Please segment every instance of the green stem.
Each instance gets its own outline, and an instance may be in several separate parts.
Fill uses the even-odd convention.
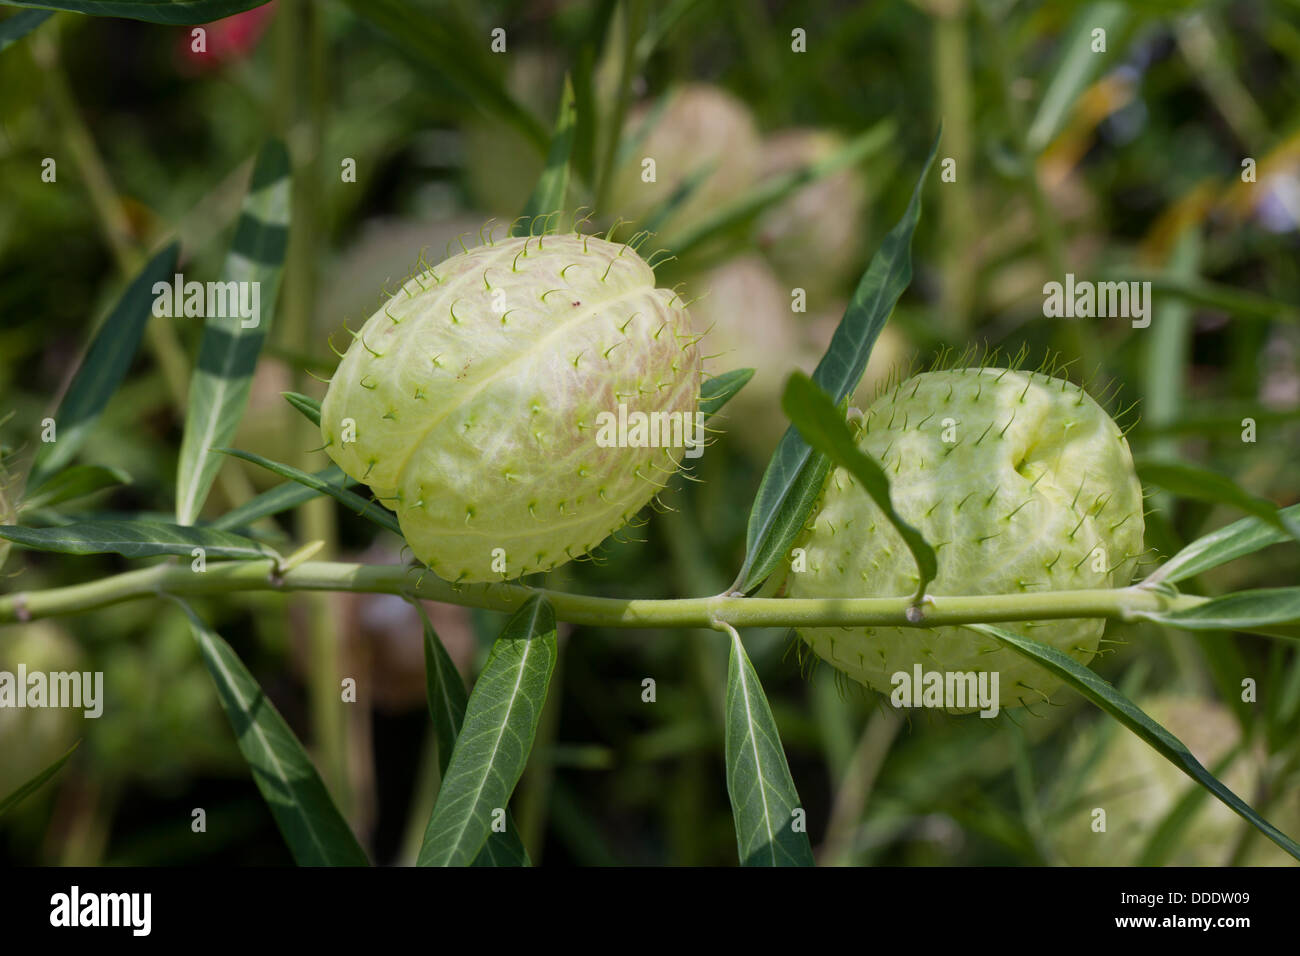
[[[192,571],[189,564],[165,563],[83,584],[0,596],[0,624],[78,613],[142,597],[212,595],[251,591],[340,591],[393,594],[493,610],[514,611],[535,593],[547,597],[559,619],[576,624],[628,628],[711,627],[719,621],[738,627],[917,626],[929,627],[1034,620],[1085,618],[1133,619],[1136,614],[1189,609],[1209,599],[1190,595],[1169,596],[1138,587],[971,596],[938,595],[927,598],[923,623],[912,626],[907,617],[912,597],[813,599],[710,597],[665,600],[604,598],[503,583],[454,585],[412,566],[371,565],[337,562],[306,562],[278,574],[274,559],[254,561],[210,563],[202,574]]]

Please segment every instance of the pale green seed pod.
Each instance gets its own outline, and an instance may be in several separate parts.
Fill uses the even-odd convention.
[[[988,367],[922,373],[888,390],[863,415],[857,445],[879,462],[889,478],[893,507],[937,549],[938,575],[926,591],[932,596],[1022,593],[1121,586],[1130,582],[1143,541],[1142,494],[1126,440],[1113,419],[1078,386],[1041,374]],[[818,655],[863,684],[888,695],[894,674],[922,671],[998,673],[1000,707],[1042,702],[1060,684],[1056,678],[982,634],[961,628],[808,628],[800,633]],[[789,574],[787,592],[795,598],[905,596],[915,594],[919,579],[912,555],[882,512],[845,470],[832,469],[805,542],[807,569]],[[1095,655],[1105,621],[1082,619],[1006,624],[1085,663]]]
[[[692,176],[701,175],[701,180],[690,196],[657,228],[666,239],[697,224],[721,206],[743,194],[757,181],[760,140],[751,115],[744,103],[720,88],[694,83],[674,92],[660,114],[647,103],[632,111],[623,134],[634,143],[612,177],[608,207],[633,221],[642,221],[662,205]],[[647,160],[653,160],[654,180],[649,182]]]
[[[761,215],[756,224],[756,241],[785,284],[805,289],[815,310],[822,308],[837,292],[845,290],[860,272],[863,241],[867,233],[867,191],[861,172],[855,168],[846,168],[807,184]],[[761,178],[765,180],[786,174],[831,156],[846,144],[844,139],[832,131],[809,129],[787,129],[774,134],[763,141]]]
[[[629,246],[575,234],[511,238],[471,249],[413,278],[363,325],[336,371],[322,406],[321,431],[331,459],[394,510],[413,553],[441,577],[454,581],[502,580],[547,569],[587,553],[624,524],[661,489],[690,450],[700,385],[700,361],[688,314],[675,293],[656,287],[653,270]],[[621,410],[681,424],[668,446],[633,428],[604,428]]]
[[[1199,785],[1133,734],[1107,720],[1094,723],[1076,739],[1066,755],[1065,774],[1080,773],[1084,784],[1054,828],[1055,849],[1065,864],[1087,866],[1137,865],[1150,838],[1179,802]],[[1230,711],[1216,700],[1183,694],[1162,694],[1138,700],[1138,707],[1185,744],[1203,766],[1217,769],[1216,775],[1232,791],[1256,806],[1267,759],[1258,746],[1246,746],[1223,767],[1223,760],[1241,743],[1240,724]],[[1296,865],[1295,859],[1252,828],[1220,801],[1206,794],[1182,829],[1167,865],[1222,866],[1231,862],[1243,835],[1252,838],[1241,861],[1247,865]],[[1300,830],[1300,791],[1282,792],[1264,811],[1264,817],[1294,838]]]

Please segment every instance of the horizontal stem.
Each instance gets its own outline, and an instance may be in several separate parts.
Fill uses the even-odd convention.
[[[1172,596],[1137,587],[992,595],[927,597],[920,622],[908,619],[911,597],[794,599],[720,596],[663,600],[601,598],[504,583],[453,585],[415,567],[308,561],[278,574],[274,560],[210,563],[204,572],[194,572],[188,564],[165,563],[83,584],[0,596],[0,623],[79,613],[133,599],[160,595],[205,596],[247,591],[344,591],[395,594],[467,606],[505,611],[515,610],[530,596],[539,592],[549,599],[559,619],[578,624],[633,628],[710,627],[720,621],[739,627],[882,626],[931,626],[1073,618],[1131,619],[1138,612],[1167,611],[1192,607],[1207,599],[1194,596]]]

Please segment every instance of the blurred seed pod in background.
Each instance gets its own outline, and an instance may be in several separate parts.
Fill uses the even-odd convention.
[[[1128,730],[1108,721],[1095,723],[1078,737],[1067,758],[1064,780],[1072,770],[1083,773],[1083,785],[1057,827],[1057,850],[1066,865],[1117,866],[1136,864],[1152,835],[1184,796],[1198,785]],[[1265,755],[1257,746],[1244,748],[1220,773],[1219,763],[1241,742],[1239,722],[1225,706],[1211,699],[1188,695],[1164,694],[1136,702],[1142,710],[1186,745],[1197,760],[1247,803],[1259,809],[1266,805],[1259,790],[1265,767]],[[1252,840],[1241,862],[1248,865],[1295,865],[1295,860],[1271,842],[1253,832],[1247,823],[1215,797],[1202,793],[1198,808],[1174,842],[1167,865],[1220,866],[1229,864],[1243,836]],[[1278,794],[1278,799],[1264,811],[1265,818],[1293,837],[1300,831],[1300,792],[1292,788]],[[1094,809],[1105,809],[1106,832],[1093,832]]]
[[[842,290],[862,269],[861,255],[867,228],[867,189],[860,170],[849,167],[807,185],[767,211],[756,221],[756,242],[783,282],[806,289],[812,309],[823,307],[826,298]],[[845,145],[845,139],[833,131],[809,129],[781,130],[765,138],[761,147],[761,178],[765,180],[793,171],[831,155]]]
[[[648,216],[669,199],[689,177],[704,176],[689,197],[656,229],[667,245],[674,234],[698,222],[721,206],[743,194],[758,180],[760,140],[750,112],[742,102],[720,88],[702,84],[689,84],[669,93],[667,104],[643,103],[632,110],[623,129],[632,142],[616,168],[604,209],[597,210],[607,221],[620,217],[644,224]],[[645,159],[654,159],[655,181],[643,180]]]
[[[87,722],[82,710],[56,707],[24,708],[5,706],[0,709],[0,797],[6,795],[55,761],[86,731],[82,724]],[[79,671],[85,668],[85,655],[75,641],[59,626],[49,621],[41,620],[0,629],[0,670],[16,676],[20,665],[25,666],[27,674],[56,671]],[[16,692],[26,694],[26,687],[16,687]]]

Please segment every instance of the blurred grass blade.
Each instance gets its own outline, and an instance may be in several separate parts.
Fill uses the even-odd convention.
[[[312,397],[295,392],[290,391],[281,393],[287,402],[318,427],[320,426],[321,410],[321,403]]]
[[[316,769],[296,736],[228,643],[207,627],[188,605],[178,600],[190,621],[196,640],[249,769],[294,857],[299,866],[368,866],[369,860],[346,821],[338,811]]]
[[[53,507],[114,486],[131,483],[131,476],[121,469],[96,465],[76,465],[58,473],[46,481],[31,495],[24,498],[18,506],[19,513],[32,509]]]
[[[1291,638],[1300,638],[1300,587],[1277,588],[1241,591],[1214,598],[1189,608],[1165,612],[1135,612],[1135,616],[1173,627],[1189,630],[1230,630],[1249,631]]]
[[[0,0],[6,6],[39,7],[98,16],[134,19],[153,23],[179,25],[204,24],[261,6],[269,0]]]
[[[1288,853],[1300,861],[1300,845],[1265,820],[1203,767],[1181,742],[1137,707],[1110,684],[1090,670],[1056,649],[1003,628],[984,624],[964,625],[993,638],[1001,644],[1042,666],[1117,720],[1160,754]]]
[[[423,623],[427,702],[437,741],[440,776],[445,778],[457,738],[461,731],[467,704],[467,696],[464,684],[421,602],[412,601],[419,613]],[[530,862],[508,808],[505,832],[492,831],[474,861],[474,865],[507,866],[529,866]]]
[[[1107,0],[1082,7],[1075,15],[1060,42],[1060,56],[1026,136],[1026,145],[1031,155],[1037,155],[1052,141],[1065,124],[1075,104],[1085,89],[1100,73],[1104,65],[1118,58],[1119,34],[1130,16],[1127,5],[1117,0]],[[1104,53],[1094,52],[1092,34],[1095,29],[1104,29],[1106,36],[1106,49]]]
[[[177,490],[177,522],[184,525],[196,522],[222,461],[214,449],[231,441],[247,404],[254,369],[274,311],[287,244],[290,214],[290,162],[284,145],[272,139],[259,152],[232,245],[222,269],[221,284],[236,283],[258,290],[258,308],[252,319],[243,319],[227,294],[227,316],[207,315],[190,390],[189,404],[178,465]]]
[[[8,17],[0,21],[0,51],[19,41],[46,21],[54,13],[49,10],[25,10]]]
[[[751,368],[740,368],[712,377],[701,384],[698,410],[705,416],[706,421],[721,410],[751,379],[755,371]]]
[[[1265,499],[1249,494],[1228,478],[1210,470],[1182,462],[1139,460],[1136,466],[1140,477],[1180,497],[1233,506],[1300,541],[1300,520],[1281,513],[1277,507]]]
[[[357,514],[398,535],[402,534],[397,518],[392,513],[342,486],[322,477],[324,472],[309,474],[291,466],[276,462],[252,453],[230,448],[219,448],[214,450],[258,465],[281,476],[299,483],[319,493],[331,496],[351,509]]]
[[[1177,583],[1240,557],[1246,556],[1271,545],[1292,540],[1290,534],[1254,516],[1242,519],[1191,542],[1161,566],[1147,579],[1148,583],[1164,582]],[[1288,523],[1300,522],[1300,503],[1280,510],[1279,515]]]
[[[895,139],[896,129],[893,120],[882,120],[854,138],[830,155],[791,172],[775,177],[717,209],[714,213],[682,233],[672,236],[672,252],[683,258],[699,245],[732,228],[752,220],[766,209],[782,201],[804,186],[859,163],[882,149]],[[937,136],[919,180],[923,183],[938,144]],[[905,258],[910,247],[911,230],[916,226],[914,220],[906,231]],[[899,228],[897,225],[880,249],[883,253]],[[904,222],[914,214],[910,204]],[[919,194],[915,213],[919,217]],[[910,281],[910,257],[908,263],[908,277]],[[899,292],[908,285],[905,280]]]
[[[920,601],[927,586],[937,576],[937,558],[934,550],[919,531],[898,514],[892,504],[888,478],[876,462],[858,448],[843,415],[825,392],[818,388],[808,376],[796,371],[788,378],[782,399],[782,408],[807,442],[816,450],[850,472],[888,519],[902,538],[916,561],[919,581],[914,601]]]
[[[1167,273],[1138,270],[1126,270],[1106,275],[1110,281],[1125,281],[1150,282],[1152,291],[1199,306],[1224,312],[1236,318],[1300,322],[1300,309],[1296,305],[1254,292],[1193,277],[1178,277]]]
[[[290,510],[307,501],[314,499],[324,492],[291,479],[252,498],[239,507],[219,517],[206,526],[217,529],[230,530],[248,526],[264,518]],[[311,474],[310,477],[324,483],[333,485],[345,490],[358,484],[334,464],[325,469]]]
[[[512,236],[531,235],[534,221],[565,209],[570,179],[570,163],[576,118],[573,86],[570,78],[566,75],[557,119],[545,167],[520,217],[514,224],[511,231]]]
[[[444,10],[442,16],[423,10],[403,0],[344,0],[355,16],[375,29],[415,67],[428,73],[489,115],[505,121],[532,142],[540,153],[546,153],[550,138],[542,124],[509,92],[490,59],[488,34],[477,35],[473,29]]]
[[[825,353],[811,378],[838,405],[849,397],[860,382],[876,340],[911,278],[911,241],[921,213],[921,193],[939,145],[941,130],[935,137],[903,216],[887,235],[863,275]],[[784,434],[762,478],[748,521],[745,559],[732,590],[750,592],[763,582],[783,559],[787,549],[802,528],[818,496],[829,467],[829,460],[814,451],[792,425]]]
[[[768,702],[735,628],[727,627],[731,642],[726,695],[725,756],[727,768],[727,787],[735,821],[739,858],[742,866],[814,866],[814,859],[805,828],[796,829],[796,812],[802,809]]]
[[[55,775],[60,771],[80,745],[82,740],[78,740],[61,756],[50,765],[22,784],[0,800],[0,819],[29,796],[38,790]]]
[[[201,548],[206,558],[225,558],[241,560],[254,560],[280,557],[276,551],[254,540],[225,531],[202,527],[174,525],[145,520],[126,521],[85,521],[47,528],[0,526],[0,537],[30,549],[76,555],[115,553],[130,558],[170,555],[191,556],[194,548]]]
[[[648,213],[639,225],[644,229],[655,235],[663,231],[666,224],[670,223],[673,217],[694,195],[703,184],[716,170],[716,162],[705,162],[689,172],[676,187],[671,194]]]
[[[540,595],[531,598],[511,617],[497,640],[469,698],[463,728],[457,739],[425,836],[418,862],[421,866],[462,866],[473,862],[490,835],[499,810],[503,814],[527,762],[557,657],[555,615],[549,603]]]
[[[152,312],[154,283],[172,281],[178,254],[178,245],[173,242],[156,254],[133,280],[100,326],[54,417],[57,430],[55,442],[41,444],[36,453],[27,488],[32,492],[70,461],[87,437],[107,403],[122,382],[135,356]]]

